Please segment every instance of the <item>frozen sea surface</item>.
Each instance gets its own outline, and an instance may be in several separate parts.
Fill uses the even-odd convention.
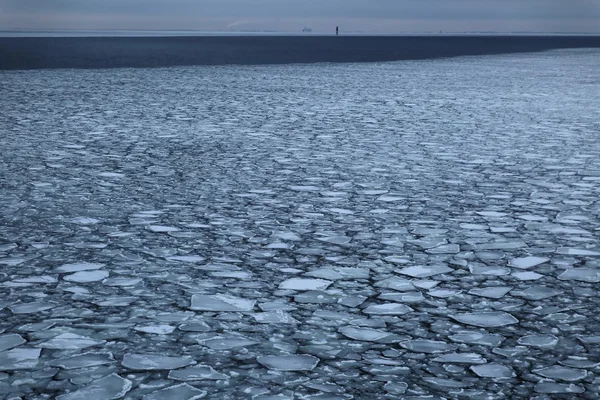
[[[157,69],[17,71],[0,73],[0,128],[0,399],[404,399],[600,399],[600,102],[600,51],[581,50],[417,62]]]

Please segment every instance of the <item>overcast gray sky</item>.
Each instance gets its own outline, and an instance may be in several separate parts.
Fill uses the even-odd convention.
[[[331,31],[333,26],[338,25],[344,30],[390,33],[412,32],[517,31],[548,32],[600,32],[600,0],[0,0],[0,29],[141,29],[160,30],[164,29],[183,30],[264,30],[297,31],[306,26],[318,31]]]

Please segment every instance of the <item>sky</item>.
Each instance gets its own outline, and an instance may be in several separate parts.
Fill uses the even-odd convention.
[[[331,32],[338,24],[342,32],[400,33],[407,32],[587,32],[600,33],[600,0],[0,0],[0,30],[22,29],[29,30],[192,30],[219,31],[242,31],[261,30],[295,32],[307,26],[315,32]]]

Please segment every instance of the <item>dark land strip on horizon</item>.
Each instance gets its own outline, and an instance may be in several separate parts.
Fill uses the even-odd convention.
[[[334,62],[372,62],[427,59],[447,57],[533,52],[557,49],[582,48],[600,48],[600,36],[475,36],[468,36],[230,36],[150,37],[10,37],[0,38],[0,70],[68,68],[85,68],[156,67],[235,64],[242,65],[303,63]]]

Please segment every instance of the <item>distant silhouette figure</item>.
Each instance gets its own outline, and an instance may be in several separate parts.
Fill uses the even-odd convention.
[[[336,26],[336,36],[339,35],[339,28],[340,27]]]

